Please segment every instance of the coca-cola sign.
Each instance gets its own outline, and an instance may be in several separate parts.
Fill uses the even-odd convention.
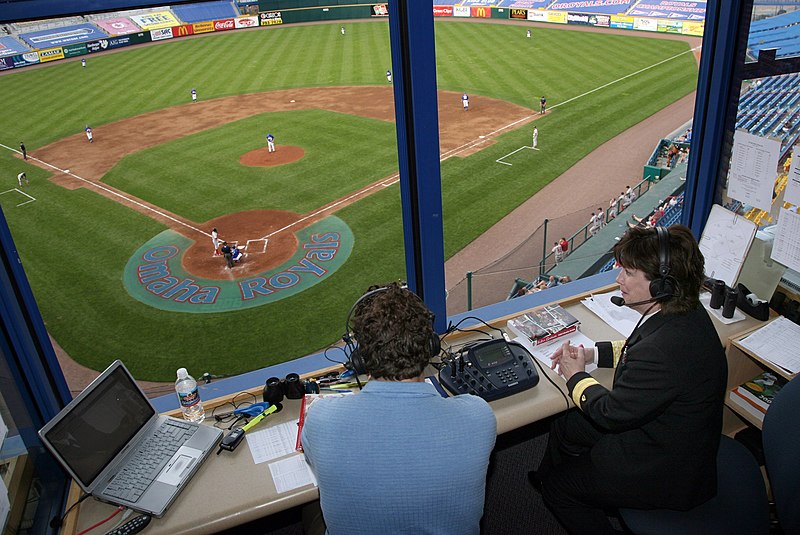
[[[234,19],[230,19],[218,20],[214,21],[214,27],[215,31],[222,31],[231,30],[235,28],[235,24]]]

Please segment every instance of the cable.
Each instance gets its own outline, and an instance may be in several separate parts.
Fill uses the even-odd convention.
[[[71,511],[78,505],[91,496],[92,495],[87,493],[82,495],[79,499],[68,508],[62,516],[53,518],[50,523],[50,528],[57,529],[62,526],[64,521]]]
[[[113,513],[105,519],[96,523],[88,528],[76,534],[78,535],[82,535],[109,521],[110,520],[126,508],[123,506],[119,506],[114,513]]]
[[[543,375],[554,388],[561,394],[565,401],[566,406],[566,410],[570,410],[570,403],[568,398],[564,391],[550,378],[549,374],[545,371],[541,362],[535,357],[532,359],[539,368],[541,372],[540,375]]]

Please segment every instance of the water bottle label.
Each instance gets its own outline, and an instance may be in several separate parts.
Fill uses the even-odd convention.
[[[178,393],[180,403],[183,408],[188,408],[193,406],[200,402],[200,397],[196,386],[191,392],[187,393]]]

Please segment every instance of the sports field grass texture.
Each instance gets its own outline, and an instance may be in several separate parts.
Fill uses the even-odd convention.
[[[1,152],[0,167],[3,183],[13,188],[17,172],[26,169],[32,183],[26,190],[38,200],[18,209],[5,194],[0,199],[50,333],[75,360],[100,370],[114,358],[122,358],[139,379],[173,380],[176,367],[185,366],[195,373],[239,373],[313,352],[339,338],[349,306],[369,284],[404,277],[403,245],[398,186],[388,188],[338,212],[357,236],[351,258],[334,276],[295,297],[248,310],[218,314],[183,314],[158,311],[129,297],[122,286],[122,269],[133,251],[165,227],[89,190],[66,190],[47,181],[47,173]],[[509,167],[494,163],[498,157],[530,142],[530,127],[510,131],[489,148],[465,158],[451,158],[442,163],[446,255],[453,254],[600,144],[695,89],[696,64],[685,42],[537,28],[530,42],[519,25],[436,23],[439,88],[489,96],[533,108],[545,94],[553,112],[537,120],[542,151]],[[1,143],[13,147],[23,139],[30,150],[92,126],[188,102],[190,89],[196,86],[201,99],[295,87],[338,85],[386,85],[385,70],[391,65],[386,22],[352,23],[344,40],[336,24],[300,26],[220,34],[89,57],[86,70],[71,61],[0,76],[0,93],[14,100],[0,119]],[[393,125],[326,112],[311,111],[260,115],[129,156],[107,175],[110,183],[185,217],[202,221],[223,213],[262,207],[304,212],[397,170]],[[281,143],[304,145],[308,159],[282,168],[254,169],[239,167],[237,154],[263,145],[263,122],[269,118],[282,126]],[[346,133],[355,145],[377,140],[382,145],[368,157],[334,139]],[[567,103],[561,103],[676,55],[669,61]],[[165,161],[180,161],[166,176],[157,172]],[[208,153],[215,155],[213,169],[190,169],[208,164]],[[264,195],[259,179],[277,185]],[[326,157],[342,166],[324,165]]]

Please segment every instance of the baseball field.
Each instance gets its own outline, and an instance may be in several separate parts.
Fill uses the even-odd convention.
[[[6,105],[0,120],[0,201],[48,329],[55,342],[77,363],[98,370],[120,357],[140,380],[171,381],[179,365],[193,373],[236,374],[315,352],[340,338],[350,304],[371,284],[405,277],[391,84],[384,77],[391,64],[386,22],[349,22],[344,37],[336,24],[303,25],[220,33],[88,57],[85,69],[75,60],[1,75],[0,90]],[[446,256],[451,256],[599,145],[687,94],[696,87],[696,60],[685,41],[538,27],[529,41],[520,25],[437,21],[436,32]],[[247,246],[245,259],[231,270],[213,251],[209,232],[216,226],[221,238]],[[495,160],[529,144],[534,120],[539,130],[539,150],[516,152],[509,167]],[[550,112],[540,117],[537,99],[546,94]],[[278,151],[267,153],[265,134],[274,134]],[[14,149],[24,140],[30,159],[25,163]],[[470,94],[470,112],[461,111],[461,93]],[[31,184],[19,188],[16,175],[25,170]],[[95,131],[91,145],[82,132],[87,124]],[[191,103],[190,89],[197,88],[198,102]]]

